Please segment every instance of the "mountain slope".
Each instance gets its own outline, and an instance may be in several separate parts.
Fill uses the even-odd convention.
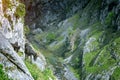
[[[1,77],[5,76],[5,80],[11,78],[17,80],[119,80],[120,78],[120,20],[120,0],[0,0],[0,66],[0,73],[4,73]],[[32,52],[26,53],[25,44],[28,43]],[[13,45],[13,44],[17,43],[17,47],[20,48],[17,52]],[[36,56],[36,60],[32,59]]]
[[[32,42],[35,47],[44,50],[48,50],[48,52],[43,51],[48,60],[53,66],[55,69],[55,74],[60,80],[64,80],[64,78],[68,80],[76,80],[76,78],[81,80],[119,80],[119,71],[120,62],[119,64],[120,59],[119,50],[119,38],[120,14],[120,4],[119,0],[91,0],[87,2],[87,4],[83,7],[78,9],[76,14],[72,14],[72,17],[68,18],[66,16],[66,19],[58,22],[59,21],[51,21],[51,23],[49,23],[44,27],[50,27],[43,30],[41,26],[37,26],[33,29],[31,29],[31,33],[28,35],[28,39]],[[37,20],[38,24],[42,20]],[[47,18],[51,15],[47,15],[46,14]],[[51,53],[51,56],[48,56],[49,53]],[[69,11],[67,14],[71,14]],[[33,23],[36,24],[36,21]],[[74,77],[75,75],[76,77],[75,79]],[[74,5],[74,3],[71,4]],[[71,11],[73,11],[72,8]],[[46,23],[46,21],[43,22]],[[74,75],[71,74],[74,73]],[[59,10],[58,13],[59,15]]]

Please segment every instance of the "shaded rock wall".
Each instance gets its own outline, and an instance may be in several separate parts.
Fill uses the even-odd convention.
[[[77,12],[79,12],[77,11],[85,7],[89,1],[89,0],[64,0],[58,1],[60,0],[37,0],[33,1],[23,0],[25,1],[21,1],[26,5],[26,8],[27,14],[25,19],[26,24],[30,26],[30,28],[34,29],[35,28],[42,28],[40,29],[45,30],[49,28],[50,30],[51,26],[53,27],[57,27],[55,25],[59,24],[57,23],[71,16]]]

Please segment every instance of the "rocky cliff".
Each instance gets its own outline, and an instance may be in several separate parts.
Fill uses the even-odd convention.
[[[119,80],[120,78],[120,20],[120,0],[18,0],[0,0],[0,58],[0,63],[3,67],[3,71],[6,72],[9,78],[20,80],[34,80],[32,79],[39,80]],[[25,38],[28,39],[31,47],[37,54],[37,60],[33,60],[33,59],[28,57],[25,61],[24,58],[26,53],[24,53],[25,47]],[[18,53],[16,52],[11,44],[17,43],[21,47]],[[35,56],[29,56],[34,57]],[[1,71],[1,65],[0,68]],[[22,52],[22,57],[21,55]]]
[[[41,27],[42,30],[48,29],[50,26],[55,27],[56,27],[59,22],[66,19],[67,18],[71,16],[76,13],[76,12],[84,7],[88,4],[89,0],[83,0],[85,1],[79,0],[60,0],[62,1],[56,0],[37,0],[31,1],[23,0],[25,1],[21,1],[26,5],[27,16],[26,14],[25,20],[26,24],[30,26],[30,28],[33,28],[31,29]],[[54,24],[54,26],[51,25]]]
[[[46,60],[44,56],[39,52],[36,50],[34,48],[31,44],[26,38],[25,33],[26,35],[29,31],[29,29],[26,25],[25,27],[24,20],[25,22],[24,18],[26,13],[26,9],[24,8],[28,5],[24,5],[21,1],[17,0],[0,0],[0,80],[32,80],[36,79],[41,80],[46,80],[55,78],[51,70],[47,69],[46,68]],[[28,52],[30,53],[25,53],[26,51],[25,43],[29,43],[30,49],[33,49]],[[36,53],[36,59],[34,60],[35,55]],[[38,77],[39,75],[39,79]]]
[[[23,52],[24,52],[24,44],[25,42],[23,30],[24,22],[24,18],[23,18],[25,14],[25,8],[24,4],[20,3],[19,2],[14,0],[15,1],[11,0],[0,0],[0,64],[2,64],[4,69],[5,69],[5,72],[7,72],[8,76],[11,78],[19,80],[33,80],[33,79],[26,66],[23,61],[17,53],[13,48],[14,47],[10,44],[14,44],[16,41],[20,47],[20,51]]]

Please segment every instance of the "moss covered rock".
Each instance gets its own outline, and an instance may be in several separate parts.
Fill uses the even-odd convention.
[[[26,12],[25,9],[25,5],[21,3],[20,2],[16,9],[15,15],[17,16],[15,17],[24,17]]]

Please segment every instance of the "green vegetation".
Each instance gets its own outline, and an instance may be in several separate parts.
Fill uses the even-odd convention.
[[[75,15],[67,20],[69,21],[67,22],[72,23],[73,28],[74,30],[81,24],[80,20],[80,16],[81,15],[77,14]]]
[[[105,70],[107,70],[107,71],[111,69],[116,63],[116,60],[115,59],[111,57],[110,51],[107,49],[110,48],[110,47],[111,46],[107,45],[105,46],[104,47],[101,51],[100,49],[99,56],[97,59],[96,64],[95,62],[94,66],[89,66],[89,64],[91,60],[89,59],[95,59],[93,58],[95,57],[91,58],[89,53],[87,58],[87,56],[86,54],[85,60],[88,60],[84,62],[87,62],[86,68],[87,72],[94,73],[100,73]],[[93,55],[96,56],[94,54],[91,54],[92,57]],[[99,70],[99,71],[98,72],[98,70]]]
[[[25,9],[25,5],[21,3],[20,2],[16,9],[15,15],[17,16],[15,17],[24,17],[26,12]]]
[[[93,51],[95,52],[86,53],[86,56],[85,54],[84,59],[86,66],[90,66],[90,64],[92,60],[97,54],[98,51]]]
[[[50,32],[49,31],[44,32],[41,34],[37,34],[34,36],[37,41],[41,43],[42,43],[43,40],[46,40],[45,43],[48,43],[44,45],[48,48],[44,49],[39,49],[39,46],[35,46],[38,44],[33,44],[37,50],[39,50],[43,53],[46,58],[48,63],[52,64],[54,66],[58,65],[57,62],[61,62],[61,64],[64,60],[64,59],[73,54],[73,56],[71,62],[67,64],[70,66],[70,70],[76,75],[76,77],[80,79],[81,76],[79,75],[82,71],[80,69],[82,61],[83,59],[83,70],[84,72],[82,76],[86,77],[86,74],[88,77],[88,74],[92,74],[93,77],[98,74],[102,74],[107,72],[114,68],[119,61],[120,51],[120,42],[119,33],[112,33],[113,29],[112,21],[113,21],[115,17],[115,13],[113,11],[109,12],[105,20],[105,23],[101,23],[99,14],[102,2],[101,0],[95,1],[97,0],[90,0],[90,1],[81,12],[79,12],[71,17],[72,18],[67,19],[65,24],[60,27],[59,30],[54,30]],[[62,35],[68,36],[71,40],[71,36],[75,35],[73,34],[77,34],[77,36],[79,36],[80,39],[79,40],[78,37],[74,37],[76,38],[75,44],[75,48],[73,52],[70,52],[65,45],[65,40],[64,42],[65,37]],[[37,76],[39,76],[43,77],[43,79],[47,80],[49,78],[48,76],[44,77],[43,76],[44,75],[50,75],[51,73],[52,72],[48,69],[43,72],[38,71],[38,73],[34,71],[35,73],[33,73],[31,68],[28,68],[32,71],[30,71],[34,77],[36,79],[36,74],[40,74],[38,75]],[[120,79],[119,74],[120,72],[120,68],[116,68],[111,78],[112,80],[116,80]],[[83,49],[86,43],[90,38],[93,38],[93,40],[87,44],[87,46],[90,50],[90,52],[83,54]],[[86,35],[81,39],[79,33],[85,29],[89,29],[89,33],[85,32]],[[66,12],[69,12],[70,8],[71,7],[66,7]],[[109,29],[105,29],[106,26],[110,28]],[[31,67],[35,67],[35,65],[31,64],[34,65]],[[77,30],[78,28],[79,30],[79,31]],[[112,49],[113,51],[113,52],[111,51]],[[83,55],[82,57],[80,56]],[[83,58],[82,60],[80,59]],[[116,55],[116,59],[115,57]]]
[[[0,63],[0,80],[13,80],[9,78],[7,74],[3,71],[3,67]]]
[[[32,64],[27,61],[25,61],[25,63],[29,70],[35,80],[49,80],[50,77],[52,80],[55,80],[55,78],[51,70],[49,69],[44,70],[43,72],[41,71],[40,70],[35,64]]]
[[[115,39],[115,35],[114,37],[113,34],[111,34],[112,28],[109,28],[111,29],[105,31],[105,34],[103,31],[103,25],[100,24],[100,22],[97,22],[92,25],[90,25],[91,29],[91,31],[87,36],[87,41],[90,37],[94,37],[96,40],[91,43],[89,44],[91,44],[90,49],[95,48],[94,50],[90,52],[85,54],[83,60],[85,64],[85,67],[84,68],[87,74],[91,74],[89,73],[96,74],[100,74],[104,72],[104,71],[108,71],[112,68],[114,67],[117,62],[115,59],[115,57],[114,59],[112,54],[111,56],[111,52],[110,49],[113,48],[115,48],[112,50],[116,50],[114,51],[118,54],[120,53],[119,50],[119,46],[120,48],[119,44],[120,40],[119,38]],[[106,25],[109,25],[107,26],[111,25],[112,21],[114,17],[114,13],[112,12],[110,12],[106,19]],[[103,42],[101,44],[101,39],[102,40],[104,40],[106,42],[108,43],[106,43]],[[101,49],[100,46],[100,45],[103,44],[102,47]],[[115,45],[113,45],[111,47],[111,43]],[[111,35],[109,35],[110,33]],[[116,78],[115,80],[117,80]]]
[[[64,36],[60,36],[55,40],[60,41],[62,41],[64,38]]]
[[[70,69],[78,79],[80,79],[79,70],[76,69],[76,71],[73,67],[69,67]]]
[[[107,17],[106,16],[105,24],[109,26],[111,26],[113,18],[115,17],[115,15],[113,11],[112,11],[110,12],[109,13]]]
[[[56,65],[56,62],[59,60],[57,58],[59,57],[56,57],[54,53],[53,54],[53,50],[52,52],[50,48],[50,51],[47,47],[46,49],[44,48],[40,48],[37,44],[33,42],[32,45],[35,49],[43,54],[46,58],[47,63],[49,64]]]
[[[44,72],[43,70],[43,75],[46,76],[44,80],[49,80],[50,77],[52,80],[55,80],[55,78],[52,71],[48,68],[48,70],[47,68]]]
[[[47,38],[48,41],[46,42],[50,43],[55,40],[56,36],[55,33],[51,33],[47,34],[46,40]]]
[[[29,34],[30,30],[28,26],[26,24],[24,27],[24,33],[25,35]]]
[[[67,31],[69,35],[69,36],[74,34],[74,29],[73,31],[72,27],[68,27]]]
[[[120,56],[120,37],[116,38],[112,44],[113,44],[112,48],[113,48],[116,54],[116,55]],[[118,62],[119,62],[119,61],[118,60]]]
[[[120,67],[117,67],[114,71],[111,77],[111,80],[119,80],[120,78]]]
[[[45,39],[46,39],[47,33],[45,32],[41,34],[36,34],[34,37],[36,41],[41,42]],[[46,41],[46,43],[47,43],[47,42]]]
[[[19,51],[18,54],[20,56],[24,55],[22,54],[24,53]]]

